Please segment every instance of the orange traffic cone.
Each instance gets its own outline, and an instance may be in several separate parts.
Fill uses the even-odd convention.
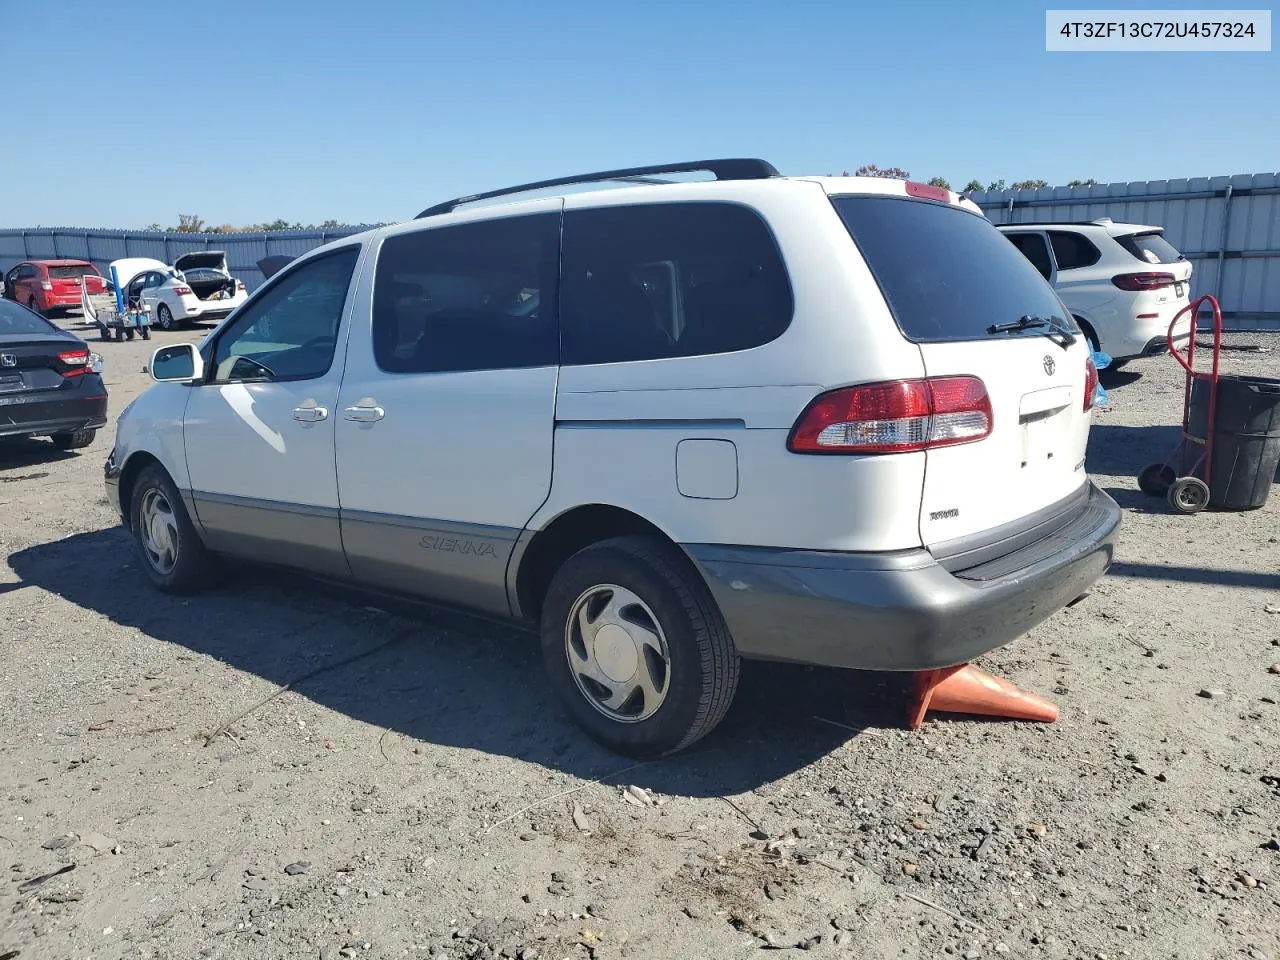
[[[922,725],[925,715],[930,710],[1053,723],[1059,716],[1058,707],[1050,701],[1022,690],[1008,681],[985,672],[971,665],[961,665],[937,670],[919,672],[915,678],[915,693],[909,710],[909,728],[916,731]]]

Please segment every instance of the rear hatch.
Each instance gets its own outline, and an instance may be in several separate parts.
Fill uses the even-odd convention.
[[[47,267],[51,291],[55,298],[61,302],[73,302],[79,305],[82,287],[86,285],[90,293],[100,292],[103,288],[102,279],[93,266],[88,264],[64,265],[51,265]]]
[[[987,220],[950,203],[885,196],[833,197],[836,207],[878,283],[903,335],[918,346],[927,377],[979,377],[990,401],[990,434],[981,439],[927,449],[919,522],[922,543],[945,554],[963,537],[968,549],[986,533],[997,541],[1031,518],[1046,519],[1053,507],[1080,492],[1086,480],[1084,461],[1090,418],[1085,403],[1094,383],[1089,351],[1059,297],[1032,264]],[[1000,328],[1026,318],[1054,318],[1052,327]]]
[[[0,406],[24,401],[32,394],[58,389],[81,376],[88,370],[89,351],[83,341],[59,331],[56,327],[26,310],[0,300]]]
[[[1121,273],[1112,278],[1113,284],[1123,290],[1142,294],[1139,312],[1143,309],[1164,309],[1185,306],[1190,299],[1190,282],[1193,270],[1192,263],[1164,238],[1162,227],[1145,227],[1135,232],[1113,234],[1113,238],[1136,262],[1134,270]]]

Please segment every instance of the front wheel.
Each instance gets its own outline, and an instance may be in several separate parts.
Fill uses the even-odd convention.
[[[190,519],[179,494],[168,475],[159,465],[152,464],[141,471],[133,487],[130,502],[130,526],[139,558],[148,577],[155,586],[165,592],[178,594],[189,593],[208,585],[213,563]]]
[[[1170,487],[1167,494],[1169,503],[1175,511],[1184,514],[1192,514],[1200,512],[1207,507],[1210,497],[1210,488],[1200,478],[1190,476],[1177,479]]]
[[[66,451],[83,448],[92,444],[96,436],[97,429],[83,429],[55,434],[51,436],[51,440],[58,449]]]
[[[641,759],[680,752],[710,732],[724,717],[736,692],[741,664],[729,630],[704,583],[679,550],[655,537],[627,536],[592,544],[570,558],[554,576],[543,605],[541,632],[544,659],[553,688],[579,725],[594,739],[618,753]]]
[[[41,310],[35,298],[30,298],[27,305],[30,310],[41,316],[45,316]]]

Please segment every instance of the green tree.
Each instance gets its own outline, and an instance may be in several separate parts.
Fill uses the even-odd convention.
[[[880,168],[874,164],[867,164],[858,168],[855,172],[854,176],[865,177],[873,177],[899,179],[905,180],[910,179],[910,174],[898,167]]]
[[[1002,178],[1001,180],[994,181],[988,184],[986,188],[986,192],[996,192],[1006,190],[1005,182]]]
[[[1073,179],[1067,183],[1068,188],[1085,187],[1095,185],[1099,182],[1095,179],[1090,178],[1086,179]]]
[[[1009,189],[1016,190],[1034,190],[1048,187],[1049,183],[1042,179],[1030,179],[1014,182]]]
[[[933,177],[928,181],[928,185],[936,187],[940,187],[946,189],[951,189],[951,185],[949,181],[941,177]]]
[[[972,179],[963,187],[963,192],[967,194],[977,192],[984,192],[984,185],[978,179]]]

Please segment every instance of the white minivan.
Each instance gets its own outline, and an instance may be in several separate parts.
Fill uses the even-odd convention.
[[[1121,513],[1085,473],[1085,453],[1096,379],[1087,344],[1049,285],[970,202],[945,189],[889,179],[782,177],[763,160],[721,160],[614,171],[533,184],[441,204],[406,222],[343,238],[288,263],[198,346],[166,345],[151,360],[156,383],[121,414],[105,479],[151,580],[164,591],[192,591],[209,583],[215,556],[287,566],[319,577],[512,618],[539,627],[550,684],[588,734],[617,751],[646,757],[681,750],[710,731],[730,707],[742,657],[909,672],[961,663],[1008,642],[1086,593],[1110,563]],[[528,190],[622,180],[629,186],[475,206]],[[712,181],[649,182],[685,171],[710,171]]]

